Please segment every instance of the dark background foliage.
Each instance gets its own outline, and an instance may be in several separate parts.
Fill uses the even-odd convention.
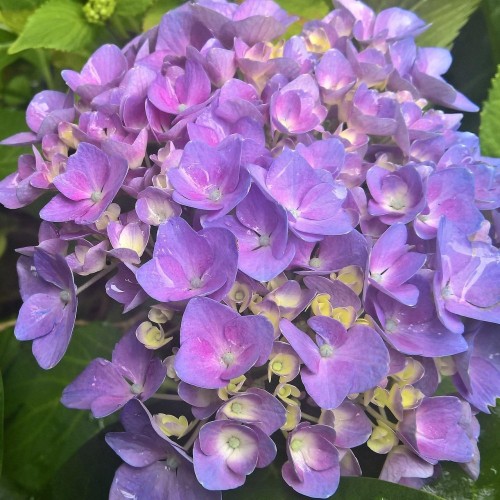
[[[104,443],[104,432],[121,428],[113,416],[97,422],[88,412],[68,410],[59,404],[61,391],[83,368],[89,360],[99,356],[108,357],[115,342],[126,327],[133,322],[133,313],[125,316],[99,288],[81,303],[76,330],[67,355],[57,367],[47,373],[38,367],[31,354],[29,345],[18,343],[13,336],[13,327],[20,302],[17,285],[15,248],[35,244],[39,225],[38,210],[47,200],[41,199],[32,206],[15,211],[0,210],[0,482],[0,500],[37,499],[105,499],[115,470],[121,462]],[[134,35],[156,24],[164,12],[180,3],[175,0],[117,0],[113,15],[99,24],[90,24],[83,14],[83,0],[0,0],[0,139],[25,129],[24,110],[34,94],[43,89],[64,89],[60,71],[64,68],[80,69],[90,53],[103,42],[122,45]],[[366,0],[376,10],[397,5],[414,10],[433,25],[419,39],[421,45],[452,47],[454,62],[447,76],[448,81],[482,107],[481,114],[465,114],[462,129],[481,134],[484,155],[500,156],[500,76],[492,81],[500,66],[500,0]],[[481,477],[475,483],[468,479],[458,466],[444,464],[441,479],[422,492],[368,478],[343,478],[335,499],[420,499],[433,498],[486,500],[500,498],[499,447],[500,411],[494,410],[492,415],[480,415],[482,429],[479,443],[482,463]],[[241,500],[258,498],[278,500],[301,498],[281,481],[279,468],[270,467],[252,474],[243,489],[225,494],[223,498]],[[331,8],[329,0],[281,0],[281,4],[304,21],[324,16]],[[15,170],[17,157],[24,149],[0,146],[0,178]],[[376,477],[382,462],[355,449],[365,473]],[[442,393],[452,390],[444,379]],[[293,27],[290,34],[300,31],[300,24]]]

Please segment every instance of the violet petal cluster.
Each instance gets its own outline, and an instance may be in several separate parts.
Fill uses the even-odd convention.
[[[35,96],[25,112],[28,131],[3,140],[3,144],[30,144],[33,153],[20,156],[17,170],[0,182],[0,203],[11,209],[23,207],[44,196],[38,245],[21,249],[18,270],[22,300],[14,335],[21,341],[32,341],[33,353],[42,368],[53,368],[66,353],[75,322],[77,301],[103,282],[105,292],[132,325],[107,359],[95,358],[63,392],[62,403],[100,418],[120,409],[124,432],[107,434],[107,442],[125,462],[115,474],[110,499],[221,498],[221,491],[241,487],[255,470],[277,463],[287,486],[311,498],[328,498],[336,492],[341,476],[362,475],[356,451],[362,444],[385,459],[379,478],[419,489],[439,474],[439,461],[456,461],[475,479],[479,475],[478,412],[489,413],[500,395],[500,160],[482,156],[478,137],[459,130],[462,113],[478,108],[442,78],[452,62],[447,49],[419,47],[414,40],[428,25],[412,12],[393,7],[377,13],[358,0],[335,0],[335,8],[324,18],[306,23],[299,35],[282,38],[295,19],[272,0],[225,1],[196,0],[166,13],[157,27],[134,38],[123,48],[105,44],[90,57],[80,72],[62,71],[68,92],[44,91]],[[454,394],[436,395],[442,376],[454,384]]]

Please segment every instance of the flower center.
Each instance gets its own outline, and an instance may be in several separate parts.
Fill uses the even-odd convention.
[[[179,462],[176,457],[170,456],[172,457],[168,457],[166,461],[166,464],[169,469],[174,470],[179,466]]]
[[[441,294],[444,299],[448,299],[449,297],[453,295],[453,293],[450,286],[448,285],[442,289]]]
[[[209,192],[208,197],[211,201],[216,202],[220,200],[222,196],[222,193],[219,187],[212,187]]]
[[[331,357],[333,353],[333,347],[329,344],[323,344],[319,349],[321,357],[326,358]]]
[[[231,404],[231,412],[234,413],[238,414],[242,413],[243,409],[243,408],[242,404],[238,402],[235,402]]]
[[[234,436],[231,436],[227,442],[228,446],[233,449],[237,449],[240,445],[240,443],[241,443],[239,438]]]
[[[70,302],[71,296],[68,290],[62,290],[59,295],[60,295],[60,298],[63,303],[66,304]]]
[[[385,329],[387,333],[392,333],[395,331],[396,331],[397,326],[397,322],[396,321],[392,319],[388,319],[385,324]]]
[[[182,104],[179,104],[178,108],[178,112],[181,113],[186,110],[188,106],[186,104],[180,103]]]
[[[245,296],[244,292],[240,291],[237,291],[234,297],[236,301],[242,301],[245,297]]]
[[[280,361],[274,361],[272,365],[272,370],[276,372],[280,372],[283,368],[283,363]]]
[[[93,191],[90,198],[92,202],[96,203],[102,200],[103,196],[102,192],[98,191]]]
[[[201,287],[202,285],[202,281],[200,278],[196,277],[192,279],[191,278],[190,284],[193,289],[197,289]]]
[[[299,210],[297,209],[290,209],[289,211],[292,216],[296,219],[297,219],[300,214]]]
[[[131,392],[136,395],[141,394],[143,390],[143,386],[140,384],[138,384],[134,383],[130,388]]]
[[[303,446],[303,441],[299,439],[293,439],[290,444],[290,449],[295,452],[300,451]]]
[[[321,262],[319,258],[315,257],[311,259],[310,259],[309,263],[310,267],[317,268],[319,268],[321,264]]]
[[[226,366],[230,366],[234,361],[234,356],[231,352],[227,352],[222,356],[222,360]]]
[[[389,206],[395,210],[401,210],[406,207],[406,201],[404,197],[400,196],[401,197],[395,197],[390,201]]]
[[[259,238],[259,245],[263,247],[268,246],[269,246],[270,242],[270,237],[267,235],[261,235]]]

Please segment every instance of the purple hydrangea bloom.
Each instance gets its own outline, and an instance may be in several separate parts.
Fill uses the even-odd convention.
[[[406,243],[408,236],[406,226],[399,223],[388,228],[374,245],[370,257],[368,283],[403,304],[412,306],[417,303],[419,292],[415,285],[407,283],[410,278],[416,274],[425,262],[426,258],[425,254],[410,251],[411,246]]]
[[[429,176],[426,183],[427,208],[414,220],[414,227],[418,236],[424,239],[431,239],[436,237],[440,219],[445,217],[456,225],[462,231],[469,234],[477,230],[483,220],[483,216],[475,204],[474,178],[470,171],[464,168],[450,168],[433,173]]]
[[[108,44],[101,47],[90,57],[80,73],[70,70],[63,70],[62,77],[70,88],[86,100],[91,100],[99,94],[110,88],[121,80],[127,69],[127,62],[122,52],[117,46]]]
[[[105,288],[108,295],[117,302],[124,305],[124,313],[126,313],[137,307],[147,299],[147,295],[138,283],[136,276],[136,269],[132,266],[127,267],[127,266],[121,263],[118,267],[118,272],[111,278],[107,282]]]
[[[170,169],[167,174],[174,189],[173,198],[177,203],[205,210],[215,211],[213,218],[224,215],[232,209],[245,197],[250,187],[250,177],[247,171],[241,168],[241,138],[235,135],[230,135],[214,148],[202,142],[191,141],[186,146],[178,168]]]
[[[122,407],[130,400],[134,398],[146,400],[158,390],[166,375],[166,368],[158,357],[154,356],[154,351],[148,350],[136,339],[135,332],[136,328],[132,327],[116,345],[112,354],[112,362],[99,357],[93,360],[77,378],[64,390],[61,401],[67,408],[90,409],[96,418],[101,418],[110,414]]]
[[[419,489],[428,482],[434,474],[434,466],[414,454],[411,450],[404,446],[396,446],[388,454],[379,477],[383,480]]]
[[[297,250],[296,255],[293,261],[294,265],[307,269],[307,271],[298,271],[298,274],[329,274],[348,266],[357,266],[363,270],[366,265],[368,257],[368,246],[366,237],[356,230],[352,231],[344,235],[330,236],[326,236],[323,240],[316,244],[312,242],[306,242],[299,240],[295,242]]]
[[[334,409],[323,411],[320,420],[319,424],[329,425],[335,429],[336,434],[335,445],[341,448],[353,448],[366,442],[370,436],[372,429],[372,425],[366,414],[360,406],[347,400],[345,400],[341,405]]]
[[[417,169],[411,165],[406,165],[394,171],[391,171],[378,166],[371,167],[367,174],[367,184],[373,199],[369,200],[368,209],[370,215],[379,217],[380,221],[389,225],[396,223],[406,223],[411,221],[424,210],[426,201],[424,194],[424,189],[421,177]]]
[[[397,424],[397,431],[402,440],[416,453],[422,458],[430,463],[434,464],[441,460],[449,460],[457,462],[469,462],[473,456],[473,448],[469,437],[471,422],[471,415],[470,406],[464,405],[458,398],[450,396],[426,397],[416,409],[405,411],[403,420]]]
[[[74,221],[78,224],[88,224],[96,221],[102,214],[115,197],[122,185],[128,170],[127,162],[121,158],[109,156],[96,147],[90,144],[82,143],[78,148],[77,152],[68,159],[66,171],[55,178],[53,182],[59,192],[40,212],[40,216],[45,220],[55,222]]]
[[[467,317],[496,323],[500,323],[500,255],[500,250],[488,243],[470,241],[464,233],[451,222],[444,218],[440,222],[438,234],[438,266],[434,280],[434,296],[440,318],[449,329],[455,331],[463,331],[463,327],[458,319],[457,314]]]
[[[196,476],[201,485],[210,490],[224,490],[236,488],[244,484],[247,475],[251,474],[256,468],[264,468],[272,462],[276,454],[276,446],[269,436],[258,427],[248,426],[228,420],[217,420],[206,424],[202,428],[193,449],[193,459]]]
[[[218,395],[218,391],[215,389],[206,389],[194,386],[181,381],[180,380],[178,387],[178,393],[182,400],[191,405],[191,411],[196,418],[201,419],[205,419],[213,415],[223,402]]]
[[[368,310],[374,309],[373,314],[378,320],[382,328],[381,333],[386,340],[400,352],[412,355],[420,355],[431,357],[449,356],[467,350],[467,342],[461,334],[449,331],[438,318],[432,295],[432,272],[427,270],[422,270],[408,281],[409,285],[417,287],[418,293],[418,301],[413,307],[407,306],[379,291],[373,297],[373,303]]]
[[[376,332],[368,326],[360,325],[355,325],[347,332],[344,326],[336,320],[326,317],[317,316],[308,320],[308,325],[316,332],[316,343],[305,333],[300,330],[289,321],[285,319],[280,321],[280,327],[283,334],[292,346],[305,365],[301,370],[301,378],[308,393],[321,408],[326,409],[337,408],[349,394],[363,391],[376,385],[388,373],[389,355],[384,343]]]
[[[272,348],[274,338],[272,326],[267,319],[261,316],[241,316],[232,309],[207,298],[196,298],[191,300],[185,310],[181,326],[180,341],[180,348],[175,357],[175,370],[181,380],[197,387],[211,389],[224,387],[230,380],[238,377],[255,365],[260,366],[267,361]]]
[[[336,436],[335,432],[331,427],[323,425],[311,425],[307,423],[302,423],[292,432],[287,435],[287,452],[289,460],[283,465],[282,472],[283,478],[295,491],[314,498],[329,498],[337,489],[340,478],[339,455],[338,451],[334,445]]]
[[[127,403],[120,418],[126,432],[111,432],[106,435],[106,443],[126,462],[118,468],[111,487],[110,500],[123,500],[127,498],[135,498],[139,500],[164,500],[166,492],[174,498],[193,500],[201,499],[216,500],[221,498],[220,492],[205,490],[196,479],[190,457],[175,443],[170,440],[155,425],[154,420],[146,408],[137,400],[132,400]]]
[[[286,418],[286,412],[284,406],[273,396],[263,389],[257,388],[250,388],[246,392],[238,394],[234,396],[220,407],[217,413],[217,419],[228,419],[257,427],[268,435],[272,434],[285,424]]]
[[[500,394],[500,326],[479,322],[474,322],[472,327],[464,335],[468,345],[467,351],[454,357],[455,364],[457,371],[453,377],[455,386],[463,397],[473,406],[483,412],[490,413],[488,406],[496,406],[496,401]]]
[[[238,268],[252,278],[261,281],[268,281],[276,277],[288,267],[295,253],[295,247],[288,235],[288,222],[285,210],[280,206],[267,199],[261,192],[257,186],[253,186],[248,194],[237,206],[235,216],[227,216],[207,225],[211,227],[220,227],[229,229],[237,238],[239,255],[238,256]]]
[[[313,169],[302,156],[295,152],[285,149],[266,172],[264,168],[253,165],[248,167],[251,174],[262,191],[281,205],[286,210],[290,228],[298,237],[307,241],[319,241],[326,235],[344,234],[350,232],[354,226],[352,214],[342,208],[347,195],[346,189],[333,182],[329,174],[320,170]]]
[[[75,319],[77,294],[104,282],[107,295],[134,314],[128,323],[142,322],[121,339],[110,358],[93,360],[63,393],[63,402],[102,417],[121,407],[125,432],[109,434],[108,442],[126,462],[117,470],[109,498],[148,500],[221,498],[219,490],[240,487],[255,468],[267,466],[277,456],[271,434],[286,432],[288,460],[282,470],[284,480],[299,493],[324,499],[335,493],[340,475],[361,476],[361,467],[352,449],[365,444],[374,451],[388,453],[380,478],[419,488],[438,475],[440,460],[457,460],[473,479],[479,475],[479,422],[471,413],[488,412],[500,393],[497,331],[500,320],[500,159],[482,157],[479,137],[460,130],[462,114],[433,109],[432,102],[456,110],[475,110],[476,106],[442,79],[452,61],[448,49],[419,47],[414,38],[428,26],[416,14],[396,7],[377,13],[359,0],[337,0],[325,18],[305,23],[296,35],[279,40],[294,19],[272,0],[199,0],[176,7],[158,25],[122,47],[102,45],[79,71],[63,71],[68,92],[44,91],[36,95],[26,110],[27,131],[4,140],[2,144],[30,144],[33,152],[19,157],[16,171],[0,182],[0,203],[9,208],[25,207],[47,193],[37,245],[18,249],[22,306],[15,332],[18,339],[33,340],[33,352],[44,369],[53,366],[65,352]],[[436,396],[441,375],[450,376],[460,396]],[[152,417],[141,401],[146,400],[163,412]]]
[[[281,132],[289,134],[300,134],[312,131],[317,128],[326,116],[327,112],[326,108],[320,104],[319,88],[318,85],[310,75],[302,75],[286,85],[272,97],[270,111],[272,125]]]
[[[77,307],[76,289],[72,272],[64,258],[58,254],[51,254],[40,248],[35,248],[32,258],[21,256],[17,267],[19,278],[21,295],[23,302],[14,331],[17,340],[33,340],[32,351],[40,366],[45,369],[49,369],[53,367],[60,361],[68,346],[74,326]]]
[[[142,288],[152,297],[162,302],[179,301],[202,295],[206,295],[216,298],[223,298],[232,286],[236,276],[238,255],[234,236],[227,229],[209,228],[197,232],[193,230],[185,220],[178,217],[173,217],[159,227],[152,260],[143,265],[137,272],[137,279]]]
[[[46,135],[57,130],[57,127],[60,122],[70,122],[74,119],[75,113],[73,99],[73,95],[51,90],[45,90],[35,95],[29,104],[26,113],[26,123],[33,132],[21,132],[1,141],[0,144],[7,145],[14,145],[39,142]]]

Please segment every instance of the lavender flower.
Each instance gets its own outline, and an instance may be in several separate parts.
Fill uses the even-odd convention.
[[[154,356],[154,352],[143,347],[135,337],[135,327],[126,333],[113,350],[111,362],[101,358],[93,360],[77,378],[64,390],[61,401],[67,408],[90,409],[96,418],[102,418],[124,406],[128,401],[134,398],[145,400],[157,391],[166,376],[166,368],[162,363],[160,359]]]
[[[32,351],[41,368],[48,369],[56,365],[62,358],[68,346],[73,329],[76,315],[77,305],[76,289],[71,270],[63,257],[57,254],[51,254],[40,248],[36,248],[32,258],[20,257],[17,268],[19,277],[21,295],[23,300],[14,332],[17,340],[33,340]]]
[[[255,365],[259,366],[266,362],[271,351],[273,339],[272,325],[262,316],[250,316],[242,317],[231,309],[207,298],[198,298],[190,301],[184,314],[181,327],[180,348],[175,358],[175,370],[181,380],[198,387],[210,389],[224,387],[232,379],[238,377]],[[203,360],[203,365],[198,361]]]
[[[77,224],[88,224],[96,221],[102,214],[113,200],[122,184],[128,169],[127,163],[120,158],[108,156],[96,147],[90,144],[83,143],[79,147],[77,152],[68,159],[66,171],[55,178],[53,182],[59,192],[40,212],[40,216],[45,220],[55,222],[61,222],[74,220]]]

